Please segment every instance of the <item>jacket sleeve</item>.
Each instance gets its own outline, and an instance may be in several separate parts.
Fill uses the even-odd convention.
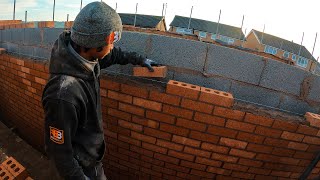
[[[44,107],[45,113],[45,147],[48,154],[49,158],[52,158],[59,173],[64,179],[71,180],[85,180],[86,178],[81,167],[78,162],[73,156],[72,143],[72,139],[75,135],[77,127],[78,121],[78,115],[76,107],[72,104],[68,102],[61,100],[54,100],[50,99],[42,103]]]
[[[121,48],[113,48],[113,49],[106,57],[99,61],[101,69],[108,67],[114,64],[127,65],[125,64],[141,65],[145,59],[142,56],[135,52],[126,52],[121,50]]]

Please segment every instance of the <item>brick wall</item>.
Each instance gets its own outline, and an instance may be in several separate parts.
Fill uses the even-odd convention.
[[[233,179],[243,178],[248,179],[296,179],[310,163],[320,148],[319,128],[312,127],[306,123],[272,118],[233,109],[230,103],[223,103],[224,99],[209,102],[206,98],[201,98],[202,87],[181,83],[177,86],[173,83],[166,85],[149,81],[133,80],[125,76],[102,75],[101,88],[102,106],[107,150],[104,161],[107,175],[109,179],[192,179]],[[18,128],[18,132],[33,145],[43,149],[43,111],[41,107],[41,95],[48,76],[47,71],[46,61],[37,61],[6,55],[0,55],[0,91],[1,113],[6,120]],[[312,171],[314,176],[320,172],[320,165]],[[230,102],[230,95],[224,97]]]

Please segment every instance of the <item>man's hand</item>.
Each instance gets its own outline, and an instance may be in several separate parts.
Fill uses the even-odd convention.
[[[153,70],[152,66],[159,66],[161,65],[156,62],[152,60],[146,58],[141,65],[141,66],[146,67],[148,68],[150,72],[154,72],[154,68]]]

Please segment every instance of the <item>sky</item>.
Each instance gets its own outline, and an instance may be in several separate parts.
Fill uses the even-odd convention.
[[[102,0],[115,9],[117,3],[117,12],[122,13],[135,13],[136,3],[138,3],[138,14],[158,15],[162,16],[163,3],[167,3],[166,17],[167,26],[169,26],[175,15],[190,17],[191,8],[193,5],[193,10],[192,17],[195,18],[218,22],[220,9],[221,13],[220,23],[241,27],[242,18],[244,14],[243,32],[247,34],[253,29],[262,31],[265,24],[265,33],[271,34],[296,43],[300,45],[304,33],[303,44],[312,54],[316,33],[320,31],[320,21],[318,20],[320,16],[320,9],[317,0],[268,0],[268,1],[254,0],[170,0]],[[25,11],[28,11],[28,21],[37,21],[52,20],[53,12],[53,4],[54,0],[16,0],[16,19],[25,20]],[[55,21],[66,21],[68,13],[70,21],[74,20],[80,9],[81,0],[56,0],[55,17]],[[14,0],[0,0],[0,20],[9,19],[13,19],[13,5]],[[320,55],[320,35],[319,33],[313,56],[317,59]],[[83,6],[94,1],[90,0],[82,0]]]

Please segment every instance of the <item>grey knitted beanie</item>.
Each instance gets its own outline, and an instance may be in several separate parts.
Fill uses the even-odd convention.
[[[121,19],[117,12],[104,2],[92,2],[85,6],[80,12],[77,16],[71,29],[71,38],[73,42],[80,46],[88,48],[95,48],[107,45],[107,43],[105,40],[106,37],[112,33],[110,32],[118,31],[121,35],[122,28],[122,24]]]

